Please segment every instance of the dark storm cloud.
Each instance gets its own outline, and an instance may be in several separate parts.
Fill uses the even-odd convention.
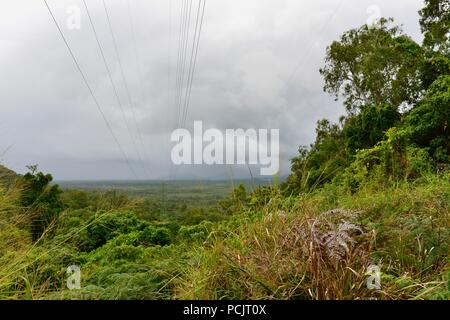
[[[322,82],[318,70],[322,64],[326,46],[346,30],[362,25],[378,10],[382,16],[394,17],[415,40],[421,41],[417,13],[423,4],[421,0],[380,1],[323,0],[319,1],[277,0],[207,0],[206,11],[188,117],[187,128],[192,127],[193,120],[203,120],[205,127],[230,128],[280,128],[282,174],[288,174],[290,157],[295,156],[298,146],[313,142],[316,121],[324,117],[336,120],[344,112],[341,104],[322,92]],[[23,171],[26,164],[39,163],[42,169],[53,173],[57,179],[133,178],[130,173],[78,73],[42,1],[28,0],[3,0],[0,7],[0,160],[17,171]],[[82,3],[78,0],[64,1],[48,0],[51,6],[131,163],[140,177],[167,178],[170,168],[170,133],[174,128],[174,95],[180,0],[130,0],[136,39],[138,62],[135,58],[134,44],[125,0],[107,0],[135,110],[135,114],[145,149],[140,148],[140,143],[118,67],[101,0],[89,0],[88,4],[123,104],[127,120],[133,129],[131,138],[117,104]],[[247,168],[235,167],[233,173],[226,167],[185,166],[178,169],[177,178],[209,178],[248,177]],[[67,30],[67,8],[74,5],[81,9],[81,30]],[[141,158],[151,173],[145,176]]]

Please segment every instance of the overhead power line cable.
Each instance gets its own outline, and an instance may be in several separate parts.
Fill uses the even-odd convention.
[[[43,0],[48,11],[51,16],[60,35],[65,44],[74,63],[81,76],[83,81],[87,88],[93,100],[107,127],[109,132],[120,151],[131,172],[136,179],[137,176],[128,158],[114,132],[111,125],[108,120],[98,100],[95,95],[93,90],[88,81],[86,76],[82,70],[71,48],[54,15],[46,0]]]
[[[198,3],[198,7],[196,16],[196,20],[194,32],[193,41],[191,48],[189,67],[187,77],[187,81],[184,100],[181,107],[182,112],[181,117],[180,123],[183,128],[184,120],[183,122],[184,117],[184,113],[186,105],[189,89],[189,85],[191,77],[193,63],[194,53],[196,45],[197,32],[198,28],[199,19],[201,6],[201,0],[199,0]]]
[[[118,47],[116,36],[113,29],[110,16],[109,10],[106,4],[105,0],[102,0],[103,7],[106,15],[109,30],[113,43],[114,50],[118,63],[121,76],[124,86],[128,102],[131,109],[132,117],[137,132],[137,136],[142,145],[142,138],[139,127],[137,121],[135,110],[135,105],[131,96],[127,79],[124,70],[122,61]]]
[[[192,88],[193,79],[195,71],[197,61],[199,45],[200,41],[200,37],[202,29],[204,16],[205,8],[206,4],[206,0],[203,0],[203,5],[202,12],[197,40],[193,65],[190,81],[188,89],[189,92],[187,97],[184,115],[183,118],[183,127],[185,124],[188,112],[190,101],[190,99]],[[199,2],[200,5],[201,0]]]
[[[145,106],[147,99],[146,90],[144,90],[143,80],[142,73],[142,68],[138,52],[138,48],[136,38],[135,26],[133,21],[133,17],[131,5],[129,0],[127,0],[128,17],[130,22],[131,32],[132,36],[133,48],[137,78],[139,86],[141,97],[142,102]],[[144,153],[149,160],[148,148],[145,147],[143,142],[141,129],[137,122],[136,124],[140,143]],[[150,175],[147,166],[145,168],[147,171],[148,175]]]
[[[117,88],[112,77],[111,71],[106,60],[103,48],[99,40],[98,34],[96,29],[88,6],[85,0],[83,0],[84,5],[87,13],[90,24],[94,34],[99,51],[104,65],[107,71],[107,74],[113,89],[114,95],[120,109],[122,117],[126,125],[129,134],[132,140],[133,145],[140,161],[143,166],[143,161],[134,138],[131,131],[130,126],[126,117],[122,103],[119,96]]]
[[[182,0],[180,8],[179,29],[178,39],[177,56],[176,70],[175,77],[175,87],[173,103],[174,115],[174,120],[173,128],[176,129],[179,124],[179,120],[181,111],[178,107],[178,98],[180,94],[181,82],[181,73],[182,49],[182,45],[184,41],[183,37],[185,33],[185,22],[187,14],[187,0]],[[170,168],[169,176],[169,180],[173,180],[175,176],[175,168],[172,162]]]
[[[195,68],[197,61],[200,38],[203,22],[206,3],[206,0],[203,0],[203,6],[202,4],[202,0],[199,0],[196,16],[196,20],[194,32],[192,40],[192,46],[190,51],[189,66],[187,71],[186,84],[184,87],[184,92],[181,90],[181,96],[179,96],[179,103],[178,107],[179,111],[178,124],[179,127],[185,128],[188,111],[190,99]],[[185,77],[184,74],[187,59],[186,61],[189,45],[189,36],[190,20],[192,1],[191,1],[189,9],[187,27],[185,33],[185,41],[182,47],[183,53],[183,57],[181,73],[181,78],[184,82]],[[176,169],[173,176],[176,177]]]
[[[180,91],[179,99],[178,103],[179,103],[180,116],[179,123],[180,127],[182,124],[182,110],[183,102],[182,98],[183,96],[183,91],[186,90],[186,86],[184,85],[185,75],[187,57],[189,42],[189,36],[192,6],[192,0],[190,0],[189,3],[189,8],[187,16],[187,26],[185,32],[184,42],[183,49],[183,58],[182,62],[181,75],[182,83]]]
[[[313,40],[312,39],[307,49],[304,53],[303,57],[298,62],[294,68],[284,86],[286,88],[288,88],[292,81],[294,80],[295,76],[299,69],[301,69],[306,62],[307,58],[310,54],[312,49],[313,44]],[[337,13],[343,4],[344,0],[340,0],[340,1],[333,10],[325,22],[322,26],[320,31],[320,35],[322,35],[326,30],[329,24],[334,17]]]
[[[175,100],[177,115],[176,124],[179,128],[180,123],[181,109],[181,103],[180,103],[182,95],[183,90],[184,74],[184,64],[186,52],[185,48],[186,44],[186,40],[188,33],[188,29],[187,25],[188,25],[189,8],[188,4],[189,0],[183,1],[184,7],[182,5],[182,11],[180,35],[179,52],[178,75],[177,74],[178,82],[176,95]]]

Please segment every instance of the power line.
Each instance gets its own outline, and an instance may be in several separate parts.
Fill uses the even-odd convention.
[[[175,103],[175,107],[177,111],[176,126],[179,126],[180,122],[181,110],[181,105],[180,103],[183,89],[184,73],[183,68],[184,70],[184,64],[186,52],[185,48],[187,32],[188,30],[187,26],[188,12],[188,0],[187,0],[182,3],[180,23],[179,50],[178,55],[179,59],[177,63],[177,77],[178,81],[176,90]]]
[[[303,57],[297,64],[290,75],[285,85],[285,88],[288,88],[290,84],[293,80],[297,72],[304,64],[306,60],[306,57],[309,56],[312,48],[312,43],[313,41],[311,40],[310,44],[305,52],[305,53]],[[341,0],[338,4],[334,9],[322,27],[320,33],[321,34],[325,31],[328,26],[328,25],[333,18],[335,16],[342,5],[344,1],[345,0]]]
[[[189,8],[187,20],[187,24],[186,33],[183,49],[184,50],[183,55],[181,74],[182,81],[184,81],[185,77],[186,62],[189,39],[190,24],[191,18],[192,0],[190,0],[189,3]],[[182,103],[183,89],[188,90],[182,85],[180,91],[179,102],[178,100],[180,112],[181,119],[180,117],[179,121],[180,126],[182,123],[182,119],[183,101]]]
[[[187,116],[192,87],[194,73],[197,60],[200,37],[202,29],[204,15],[206,3],[206,0],[203,1],[203,8],[202,5],[202,0],[198,0],[198,5],[196,17],[196,21],[192,43],[189,66],[187,77],[187,80],[184,97],[184,102],[182,98],[183,93],[181,90],[181,95],[178,100],[179,106],[179,110],[178,125],[184,128]],[[182,48],[184,52],[183,56],[183,65],[181,79],[184,80],[184,72],[186,61],[189,38],[190,15],[192,3],[192,0],[190,5],[188,19],[185,42]],[[174,178],[176,175],[176,171],[175,169]]]
[[[117,145],[129,168],[133,175],[137,178],[137,176],[131,165],[131,164],[119,141],[114,133],[112,128],[101,107],[91,87],[74,54],[57,21],[55,17],[46,0],[43,0],[57,28],[59,33],[67,48],[74,63],[82,78],[92,97],[94,102],[104,121],[113,139]]]
[[[186,103],[187,99],[189,90],[189,86],[191,75],[192,70],[194,53],[197,34],[199,18],[200,14],[201,2],[201,0],[198,1],[198,6],[196,18],[196,22],[194,32],[193,42],[190,56],[190,60],[187,78],[187,86],[186,86],[184,102],[181,107],[182,112],[181,117],[181,125],[183,128],[184,109],[185,111]]]
[[[182,20],[183,14],[184,1],[182,1],[181,5],[180,14],[178,40],[177,55],[177,59],[175,77],[174,99],[174,113],[173,124],[173,128],[175,128],[177,124],[177,118],[178,116],[176,108],[176,99],[178,92],[179,77],[180,59],[180,55],[181,49],[180,51],[181,44],[182,24],[183,24]]]
[[[112,38],[113,44],[114,49],[116,57],[117,58],[121,76],[124,86],[126,93],[127,98],[132,112],[132,117],[137,130],[137,135],[142,145],[142,139],[139,128],[137,124],[137,120],[135,112],[135,106],[131,97],[131,96],[127,80],[125,75],[121,58],[119,52],[116,37],[114,31],[112,27],[111,21],[108,8],[106,4],[105,0],[102,0],[104,10],[107,18],[108,28]]]
[[[168,9],[169,21],[169,33],[167,49],[168,53],[167,56],[167,106],[170,110],[171,102],[171,74],[172,42],[172,0],[168,0],[169,5]],[[163,210],[165,216],[167,209],[166,203],[165,190],[165,182],[163,177],[162,184],[162,194]],[[169,152],[170,142],[169,138],[166,145],[165,143],[166,148],[165,152]],[[169,179],[170,177],[170,169],[169,171]]]
[[[113,80],[111,72],[105,57],[104,51],[100,42],[98,36],[93,20],[86,2],[86,0],[83,0],[84,5],[89,19],[90,24],[94,34],[97,44],[99,50],[111,84],[113,88],[114,94],[121,112],[122,117],[126,125],[129,134],[132,140],[134,147],[142,164],[142,160],[134,138],[131,131],[129,124],[126,118],[124,110],[118,92],[117,88]]]
[[[206,3],[206,0],[203,0],[203,4],[202,15],[201,17],[199,30],[197,42],[193,67],[191,75],[191,78],[188,90],[189,90],[189,95],[188,93],[186,104],[183,121],[183,125],[184,125],[186,120],[189,106],[191,93],[192,89],[193,78],[195,70],[197,60],[199,44],[200,42],[200,37],[202,29],[204,15]],[[201,1],[202,0],[199,0],[199,5]]]
[[[184,49],[187,42],[186,38],[188,35],[187,21],[189,12],[188,7],[188,0],[182,2],[180,14],[180,25],[178,47],[177,74],[176,92],[175,95],[174,106],[176,117],[174,120],[174,128],[179,127],[180,123],[181,111],[181,101],[183,85],[184,78],[183,71],[183,66],[185,59],[186,50]],[[176,168],[171,162],[171,179],[174,179],[176,175]]]
[[[185,18],[187,15],[187,0],[181,2],[180,11],[180,18],[178,40],[177,58],[177,62],[175,78],[175,84],[174,107],[174,128],[175,130],[179,123],[179,119],[181,111],[178,107],[178,98],[180,94],[181,82],[182,82],[181,75],[181,71],[182,51],[183,53],[182,46],[183,42],[184,44],[185,26]],[[172,180],[176,174],[174,172],[176,168],[174,166],[172,162],[171,162],[169,174],[169,180]]]
[[[135,59],[135,63],[140,92],[142,101],[145,105],[146,101],[148,103],[146,94],[143,88],[143,83],[141,70],[142,68],[139,57],[138,53],[136,37],[135,29],[133,21],[131,5],[129,0],[127,0],[127,4],[129,20],[130,22],[134,53]],[[149,157],[148,151],[145,147],[143,143],[141,129],[136,122],[140,142],[142,149],[148,159]],[[147,173],[150,177],[148,170]],[[147,171],[147,167],[146,168]]]

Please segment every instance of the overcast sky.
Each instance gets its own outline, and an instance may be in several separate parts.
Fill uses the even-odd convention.
[[[414,40],[421,42],[417,11],[422,7],[423,0],[313,0],[207,0],[187,122],[187,127],[191,128],[194,120],[202,120],[205,127],[225,128],[280,128],[282,175],[289,173],[289,159],[295,156],[298,146],[312,143],[316,121],[322,118],[337,120],[344,112],[341,101],[336,102],[322,90],[323,83],[318,70],[322,66],[326,47],[344,32],[372,20],[378,13],[386,17],[393,17]],[[19,172],[23,172],[27,164],[38,164],[41,170],[52,173],[55,179],[132,179],[133,175],[109,132],[69,54],[42,0],[0,0],[0,162]],[[180,7],[182,0],[130,0],[135,43],[125,0],[106,0],[134,110],[130,108],[101,0],[87,1],[102,46],[131,129],[130,135],[116,100],[82,1],[76,0],[47,0],[51,7],[113,130],[139,178],[167,179],[170,171],[170,134],[174,128],[175,73],[178,50]],[[226,179],[230,176],[248,178],[247,168],[223,166],[197,166],[178,167],[176,179]],[[72,16],[67,10],[75,5],[81,9],[80,29],[69,29],[67,23]],[[137,126],[140,130],[144,148],[140,148]],[[198,0],[193,0],[192,19]]]

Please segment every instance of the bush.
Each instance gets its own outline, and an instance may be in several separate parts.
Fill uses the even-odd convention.
[[[86,251],[90,251],[102,246],[109,240],[121,234],[126,234],[135,231],[142,231],[147,227],[148,223],[137,218],[136,214],[130,212],[113,211],[115,212],[101,213],[95,214],[91,219],[86,222],[87,227],[82,242],[83,240],[82,250]]]
[[[22,191],[20,199],[20,205],[28,209],[30,220],[30,229],[34,242],[42,235],[63,209],[63,204],[60,198],[61,191],[58,185],[50,185],[50,183],[53,179],[50,174],[44,174],[41,172],[37,172],[37,166],[29,166],[30,171],[21,178],[19,183]]]
[[[206,221],[199,224],[191,226],[181,226],[181,227],[179,231],[179,236],[180,240],[189,241],[205,241],[210,233],[212,228],[212,223],[210,222],[206,222]]]
[[[170,244],[171,242],[170,232],[168,228],[162,227],[157,228],[152,226],[148,226],[143,230],[142,234],[142,238],[144,242],[144,243],[148,244],[161,245],[161,246]]]

